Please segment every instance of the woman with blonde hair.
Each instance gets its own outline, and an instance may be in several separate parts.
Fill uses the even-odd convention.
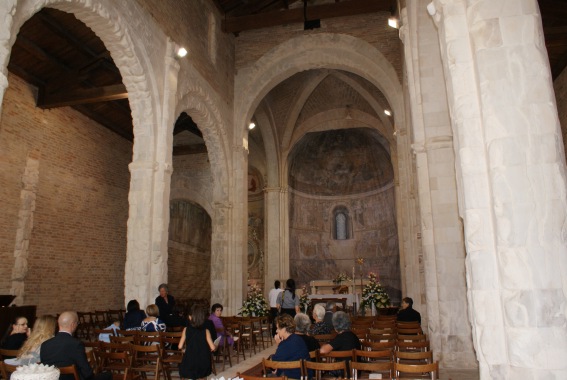
[[[49,315],[45,315],[36,319],[31,333],[21,349],[18,357],[14,359],[5,359],[6,364],[19,366],[24,365],[39,363],[40,359],[40,354],[41,344],[55,335],[55,333],[57,322],[54,316]]]
[[[163,320],[159,318],[159,310],[158,306],[154,304],[147,305],[146,311],[147,317],[142,321],[141,326],[141,331],[149,332],[153,332],[166,331],[166,325]]]

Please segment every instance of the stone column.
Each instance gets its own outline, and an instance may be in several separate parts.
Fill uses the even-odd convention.
[[[436,0],[427,7],[437,24],[452,118],[459,184],[460,212],[464,220],[467,255],[468,296],[473,326],[473,336],[482,379],[504,379],[567,378],[567,340],[566,297],[567,249],[565,240],[566,204],[565,160],[537,0],[520,0],[512,2],[501,0]]]
[[[265,238],[266,245],[265,252],[265,290],[266,295],[272,287],[275,280],[286,281],[285,276],[289,274],[283,271],[286,269],[282,265],[284,254],[284,244],[283,240],[285,235],[282,230],[284,214],[286,216],[286,210],[282,208],[285,203],[285,199],[287,195],[286,189],[279,187],[268,187],[264,189],[265,197],[265,213],[266,217]]]
[[[476,364],[467,312],[465,272],[465,251],[462,227],[458,212],[454,149],[446,95],[443,86],[444,81],[439,46],[434,25],[424,10],[426,1],[416,1],[408,4],[407,10],[402,12],[405,19],[401,35],[403,39],[409,98],[411,106],[412,144],[416,162],[424,266],[425,288],[425,302],[427,306],[427,328],[434,353],[444,368],[476,368]],[[414,273],[421,269],[414,263]],[[413,288],[420,288],[418,284],[413,284]]]
[[[13,17],[17,3],[17,0],[6,0],[0,2],[0,118],[2,114],[1,110],[2,110],[3,97],[8,86],[8,71],[7,66],[11,49],[10,42],[11,30],[13,23]]]

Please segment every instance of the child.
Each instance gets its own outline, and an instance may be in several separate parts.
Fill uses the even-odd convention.
[[[191,309],[191,313],[189,317],[189,326],[183,330],[183,334],[178,345],[180,350],[187,344],[179,369],[180,378],[191,379],[205,378],[211,374],[211,356],[210,352],[215,351],[215,346],[211,338],[210,332],[204,326],[206,316],[205,311],[202,306],[194,304]]]
[[[104,329],[107,330],[113,330],[114,332],[119,329],[120,329],[120,321],[117,319],[113,319],[112,324],[106,328]],[[98,339],[103,342],[110,343],[110,335],[113,333],[100,333]]]

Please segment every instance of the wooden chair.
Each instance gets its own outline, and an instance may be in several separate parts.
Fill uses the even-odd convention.
[[[321,346],[329,342],[336,337],[336,334],[321,334],[317,335],[314,335],[314,338],[318,341]]]
[[[369,379],[371,373],[373,374],[380,373],[382,379],[392,379],[393,373],[393,363],[388,361],[389,362],[351,362],[350,365],[352,372],[352,380],[365,379]],[[367,376],[362,376],[362,372],[368,372]]]
[[[379,351],[388,350],[392,351],[396,349],[397,345],[397,341],[390,341],[386,342],[362,342],[362,348],[371,351]]]
[[[265,317],[260,317],[261,329],[261,339],[265,342],[268,347],[273,345],[274,344],[274,340],[271,331],[272,326],[270,320],[269,316],[263,316]]]
[[[251,357],[252,355],[252,351],[256,354],[254,327],[252,320],[242,320],[240,323],[240,336],[241,344],[243,351],[247,346]]]
[[[398,341],[396,344],[396,350],[399,351],[430,351],[430,342],[428,341]]]
[[[4,380],[9,380],[11,375],[17,368],[18,367],[14,365],[10,365],[4,362],[4,360],[0,360],[0,371]]]
[[[73,365],[61,367],[58,367],[59,370],[61,375],[73,375],[75,380],[81,380],[77,369],[75,365],[73,363]]]
[[[362,362],[366,363],[373,362],[391,362],[393,358],[393,352],[390,350],[375,351],[357,350],[353,350],[353,360],[357,362]]]
[[[428,364],[433,363],[433,352],[431,351],[407,352],[403,351],[394,351],[394,361],[401,364]]]
[[[244,347],[242,345],[242,340],[240,326],[240,322],[231,322],[225,325],[225,332],[231,336],[234,342],[232,349],[233,353],[236,355],[237,363],[238,365],[240,358],[241,354],[244,360],[246,360]]]
[[[113,343],[131,344],[134,343],[134,336],[132,335],[128,336],[110,336],[110,342]]]
[[[163,372],[161,356],[161,350],[159,345],[138,345],[134,344],[130,345],[132,352],[131,366],[128,371],[132,376],[138,375],[145,379],[152,376],[155,380],[159,380],[160,374]]]
[[[421,324],[418,322],[408,322],[396,321],[396,326],[400,328],[421,328]]]
[[[353,358],[353,350],[348,350],[350,351],[332,351],[326,354],[323,354],[319,353],[318,360],[320,362],[334,362],[339,361],[352,360]]]
[[[150,332],[138,331],[134,336],[133,334],[134,344],[137,345],[159,345],[160,341],[160,337],[159,332]]]
[[[20,350],[0,349],[0,360],[2,361],[9,358],[15,358],[20,354]]]
[[[403,328],[399,327],[397,328],[397,332],[398,334],[407,335],[419,335],[423,334],[421,327],[415,328]]]
[[[213,363],[219,363],[219,359],[222,358],[222,371],[225,372],[226,361],[228,358],[229,367],[232,367],[232,351],[231,353],[232,347],[228,342],[227,335],[227,331],[222,328],[216,328],[217,336],[224,335],[219,344],[216,348]]]
[[[85,354],[86,352],[87,361],[93,370],[95,374],[99,373],[100,367],[100,361],[94,350],[90,349],[92,350],[86,350]]]
[[[402,364],[394,362],[394,373],[395,379],[402,379],[402,374],[406,374],[410,378],[417,379],[422,379],[426,378],[429,379],[434,380],[438,379],[439,368],[438,367],[438,361],[430,364]],[[408,378],[404,375],[403,376],[404,379]]]
[[[303,366],[302,360],[284,362],[276,361],[271,360],[263,358],[262,363],[264,373],[268,377],[269,370],[278,370],[280,369],[285,371],[291,369],[299,369],[302,379],[304,375]]]
[[[395,340],[402,341],[410,341],[408,342],[417,341],[427,341],[427,337],[425,334],[415,335],[409,335],[397,334],[397,339]]]
[[[162,351],[161,355],[162,359],[162,366],[164,371],[164,375],[167,380],[171,380],[171,372],[178,369],[181,362],[183,356],[182,352],[178,350],[178,345],[182,335],[182,332],[160,332],[160,344]]]
[[[114,380],[126,379],[128,377],[128,373],[131,366],[131,356],[129,351],[115,352],[110,352],[103,351],[99,352],[100,360],[100,371],[107,371],[111,373]]]
[[[244,380],[264,380],[267,378],[265,377],[261,377],[246,375],[240,374],[242,373],[237,373],[237,378],[240,378]],[[287,380],[287,377],[285,376],[281,376],[283,377],[270,377],[270,380]]]
[[[398,340],[398,335],[396,334],[368,334],[366,340],[370,342],[385,342],[394,341]]]
[[[317,362],[303,361],[304,369],[304,374],[308,373],[312,369],[315,373],[315,379],[320,380],[324,371],[342,372],[342,376],[335,376],[341,378],[346,379],[348,374],[347,363],[346,361],[328,362]]]

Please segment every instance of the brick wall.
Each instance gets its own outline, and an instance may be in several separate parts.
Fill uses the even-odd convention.
[[[564,144],[566,144],[567,140],[567,69],[564,69],[562,73],[556,79],[554,82],[554,86],[556,99],[559,118],[560,123],[561,127]]]
[[[221,21],[220,14],[212,0],[192,0],[188,1],[170,0],[136,0],[142,7],[151,14],[166,34],[175,42],[186,47],[189,53],[185,59],[179,60],[182,73],[185,65],[193,65],[223,99],[231,104],[233,99],[234,67],[234,38],[232,34],[226,34],[221,31]],[[209,30],[215,30],[211,34]]]
[[[8,89],[4,98],[0,128],[0,199],[2,211],[0,218],[0,293],[10,293],[18,215],[21,206],[20,195],[22,188],[21,180],[28,156],[35,156],[39,162],[39,175],[37,183],[35,211],[29,241],[28,271],[25,280],[24,303],[38,305],[38,314],[60,312],[65,309],[88,310],[124,307],[124,266],[126,254],[126,225],[128,214],[129,165],[133,144],[68,107],[49,110],[35,108],[36,89],[17,77],[10,74]]]
[[[242,32],[235,40],[235,48],[236,70],[251,65],[272,48],[292,38],[305,34],[334,33],[350,35],[366,41],[375,47],[384,55],[397,71],[400,81],[402,77],[402,48],[398,30],[387,26],[389,12],[381,12],[347,17],[340,17],[321,20],[321,28],[308,31],[303,31],[303,24],[299,23]]]
[[[170,217],[168,251],[168,280],[171,293],[178,298],[210,299],[211,293],[210,271],[211,267],[211,237],[212,231],[211,218],[203,208],[189,201],[183,200],[175,200],[170,203]]]

